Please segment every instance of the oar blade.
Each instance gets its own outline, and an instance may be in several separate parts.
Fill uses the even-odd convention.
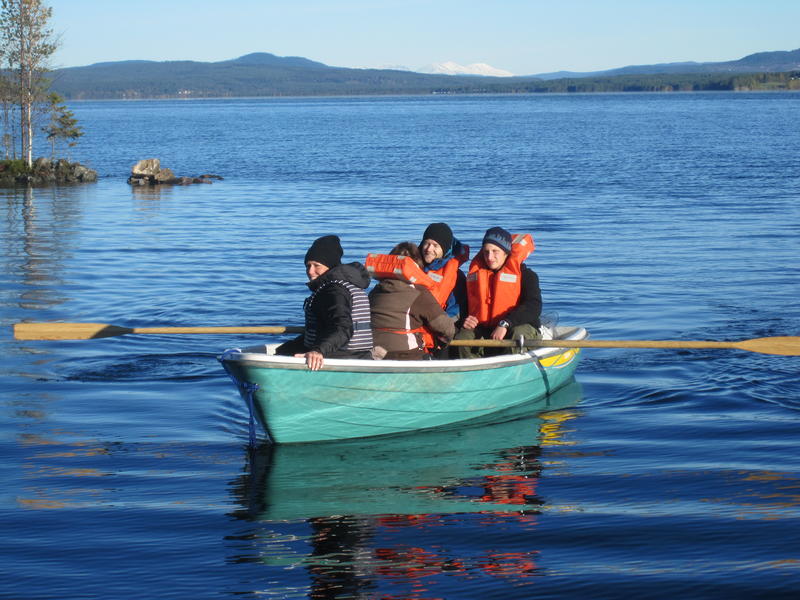
[[[744,350],[766,354],[790,356],[800,356],[800,337],[794,336],[777,337],[757,338],[742,341],[737,343],[736,347]]]
[[[131,333],[132,329],[99,323],[57,323],[18,323],[13,325],[14,338],[18,340],[83,340],[117,336]]]

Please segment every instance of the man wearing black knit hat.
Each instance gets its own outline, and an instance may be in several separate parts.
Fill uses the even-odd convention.
[[[419,247],[425,264],[429,264],[438,258],[442,258],[445,253],[449,253],[453,243],[453,234],[451,228],[445,223],[431,223],[423,233],[422,240]]]
[[[305,254],[304,261],[309,282],[308,286],[312,293],[304,302],[305,322],[305,333],[277,347],[276,354],[304,357],[308,368],[315,371],[322,368],[325,358],[351,358],[370,359],[373,345],[369,301],[364,291],[370,282],[370,275],[360,263],[341,264],[343,253],[338,236],[328,235],[316,239]]]
[[[468,259],[469,248],[454,237],[452,230],[446,223],[439,222],[430,224],[423,233],[422,240],[419,246],[423,261],[423,270],[438,282],[437,289],[431,290],[434,295],[448,315],[456,321],[466,316],[466,290],[465,277],[459,266]]]
[[[513,236],[502,227],[492,227],[484,233],[481,250],[472,261],[466,281],[469,313],[455,339],[470,340],[485,338],[498,340],[509,339],[539,339],[540,318],[542,302],[538,275],[522,263],[534,249],[533,240],[529,234]],[[460,358],[476,358],[490,353],[482,349],[464,346],[459,348]]]

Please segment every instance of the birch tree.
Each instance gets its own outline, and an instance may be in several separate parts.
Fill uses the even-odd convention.
[[[53,9],[43,4],[41,0],[0,0],[0,43],[2,47],[2,54],[6,64],[12,103],[18,108],[20,147],[21,156],[30,167],[33,162],[34,117],[36,106],[44,100],[50,83],[46,78],[50,58],[57,48],[58,44],[48,24]]]

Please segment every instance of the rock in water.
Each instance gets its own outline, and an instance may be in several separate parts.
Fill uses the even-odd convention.
[[[195,183],[213,183],[209,180],[213,178],[222,180],[220,176],[204,174],[198,177],[176,176],[170,168],[161,168],[160,159],[156,158],[139,160],[131,169],[131,175],[128,179],[128,184],[137,186],[152,185],[189,185]]]

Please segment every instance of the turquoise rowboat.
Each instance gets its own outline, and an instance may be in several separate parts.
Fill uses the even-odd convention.
[[[232,348],[218,357],[250,407],[252,421],[257,420],[271,442],[281,444],[314,442],[404,434],[421,430],[458,427],[511,420],[537,411],[537,404],[545,405],[547,397],[570,381],[578,364],[580,349],[538,348],[522,353],[474,359],[414,361],[327,359],[321,371],[308,371],[303,358],[272,355],[276,345],[264,345],[241,350]],[[568,340],[586,340],[587,330],[577,327],[556,327],[554,338]],[[251,444],[255,441],[251,427]]]

